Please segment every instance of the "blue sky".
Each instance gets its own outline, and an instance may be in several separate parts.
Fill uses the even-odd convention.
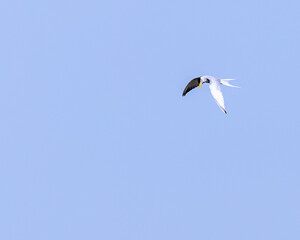
[[[0,122],[1,140],[0,163],[1,210],[0,223],[0,239],[110,239],[114,240],[167,239],[222,239],[226,240],[281,239],[300,239],[300,182],[299,115],[298,96],[300,68],[299,57],[300,26],[298,1],[94,1],[2,1],[0,8],[1,41]],[[222,78],[236,78],[234,84],[243,87],[239,89],[223,87],[227,115],[222,113],[211,96],[207,84],[191,92],[185,98],[181,96],[184,87],[192,78],[207,74]]]

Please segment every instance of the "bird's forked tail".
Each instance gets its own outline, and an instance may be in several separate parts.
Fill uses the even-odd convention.
[[[235,79],[220,79],[220,83],[227,86],[231,87],[240,88],[240,87],[229,84],[229,82],[227,82]]]

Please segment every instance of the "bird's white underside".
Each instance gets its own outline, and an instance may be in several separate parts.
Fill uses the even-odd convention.
[[[221,88],[221,84],[219,80],[217,79],[216,78],[213,82],[211,79],[209,86],[211,93],[215,100],[217,104],[224,113],[226,113],[224,102],[223,94],[222,93]]]
[[[211,93],[215,100],[217,104],[224,113],[227,113],[225,107],[223,95],[221,89],[221,85],[225,85],[231,87],[237,87],[230,84],[228,82],[235,79],[218,79],[212,76],[203,76],[202,78],[210,79],[209,86]]]

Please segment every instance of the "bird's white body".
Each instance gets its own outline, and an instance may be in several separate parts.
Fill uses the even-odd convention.
[[[210,80],[209,85],[209,86],[211,93],[215,100],[217,104],[224,113],[227,113],[225,107],[223,95],[221,89],[221,84],[220,80],[215,78],[215,77],[208,76],[207,78]]]
[[[224,113],[227,113],[225,107],[223,95],[221,89],[221,84],[232,87],[236,87],[227,82],[234,79],[218,79],[212,76],[202,76],[201,78],[209,80],[209,86],[211,93],[215,100],[217,104]]]

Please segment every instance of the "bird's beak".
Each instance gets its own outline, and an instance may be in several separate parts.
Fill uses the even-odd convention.
[[[199,88],[201,88],[201,83],[202,85],[201,81],[199,84]]]

